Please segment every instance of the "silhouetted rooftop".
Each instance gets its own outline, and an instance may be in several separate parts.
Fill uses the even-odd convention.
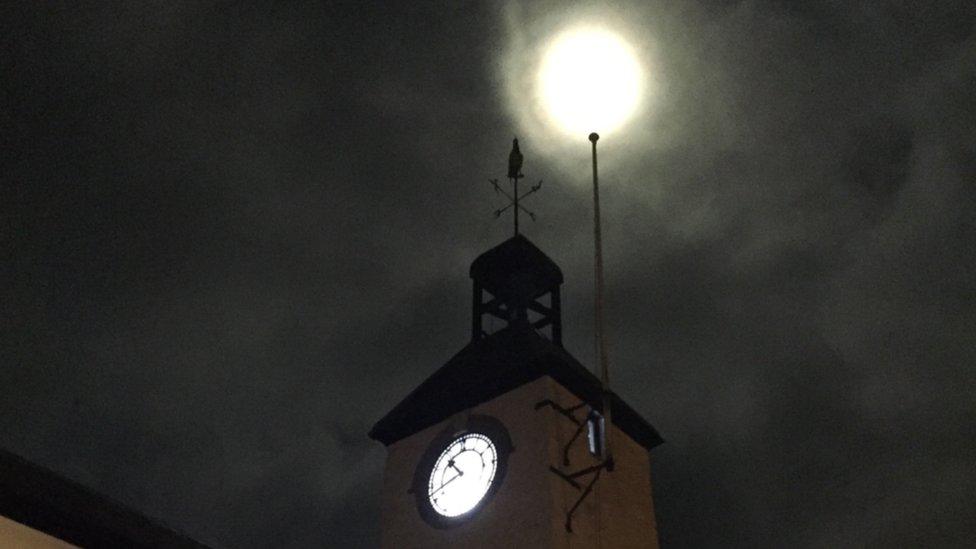
[[[432,375],[374,425],[369,434],[371,438],[388,445],[435,424],[455,413],[492,399],[545,375],[550,376],[597,410],[601,409],[601,381],[564,349],[529,328],[510,327],[469,344]],[[635,411],[615,394],[611,394],[612,422],[643,447],[650,449],[664,442],[657,431]]]
[[[557,264],[526,238],[519,234],[480,255],[470,266],[470,276],[479,282],[485,290],[503,299],[514,298],[529,300],[536,298],[563,282],[563,275]]]
[[[6,451],[0,450],[0,515],[80,547],[92,547],[202,549],[206,546],[184,535],[169,529],[131,509],[51,471]]]

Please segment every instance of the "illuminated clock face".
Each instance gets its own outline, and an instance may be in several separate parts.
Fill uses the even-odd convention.
[[[461,516],[475,508],[487,494],[495,481],[498,468],[498,450],[495,443],[486,435],[478,433],[467,433],[452,440],[440,454],[433,466],[429,477],[427,494],[431,506],[435,512],[444,517],[452,518]]]

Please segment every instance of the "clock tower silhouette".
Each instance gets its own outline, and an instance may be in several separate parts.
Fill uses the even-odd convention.
[[[382,548],[619,548],[659,546],[651,490],[649,450],[663,442],[656,430],[614,393],[604,394],[601,381],[562,347],[560,286],[564,279],[560,268],[527,238],[517,234],[476,258],[469,271],[473,282],[471,341],[377,422],[368,435],[388,447],[382,494]],[[605,401],[610,404],[612,422],[606,426],[601,413]],[[613,440],[613,457],[604,445],[605,439]]]

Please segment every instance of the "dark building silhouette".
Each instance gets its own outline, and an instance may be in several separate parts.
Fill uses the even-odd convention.
[[[51,471],[8,452],[0,450],[0,547],[7,548],[55,549],[68,547],[149,549],[153,548],[202,549],[206,546],[184,535],[174,531],[131,509]]]

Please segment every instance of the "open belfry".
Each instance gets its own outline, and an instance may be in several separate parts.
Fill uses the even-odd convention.
[[[382,544],[384,548],[486,547],[565,548],[641,548],[658,546],[651,485],[649,451],[663,441],[655,429],[606,385],[563,348],[560,290],[564,278],[559,266],[517,230],[514,236],[475,258],[469,271],[473,283],[471,341],[375,424],[369,435],[388,447],[382,495]],[[510,161],[511,205],[515,217],[523,207],[517,190],[522,158],[516,141]]]

